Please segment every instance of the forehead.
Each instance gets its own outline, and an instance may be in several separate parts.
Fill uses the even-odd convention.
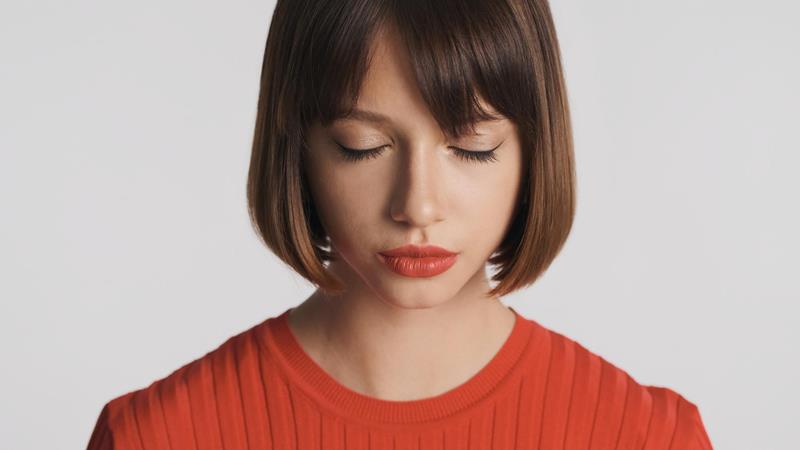
[[[399,111],[407,113],[418,114],[427,108],[417,83],[409,55],[394,27],[388,26],[379,30],[373,42],[368,60],[367,69],[360,87],[357,100],[350,112],[342,116],[350,119],[381,123],[391,119],[387,111]]]
[[[419,127],[421,122],[435,124],[435,119],[430,111],[417,82],[417,76],[408,51],[397,29],[390,22],[378,30],[371,44],[367,61],[367,67],[354,104],[342,107],[333,117],[333,122],[359,122],[379,126],[399,125],[411,128]],[[479,106],[488,113],[489,117],[479,117],[472,123],[464,124],[468,127],[477,124],[491,125],[500,122],[506,122],[507,118],[500,114],[477,93],[476,100]]]

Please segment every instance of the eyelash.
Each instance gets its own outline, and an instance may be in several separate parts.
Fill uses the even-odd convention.
[[[470,162],[487,163],[497,161],[495,151],[500,145],[492,149],[484,151],[470,151],[455,147],[448,147],[455,151],[457,156],[462,159]],[[347,161],[358,161],[378,157],[388,145],[386,145],[370,149],[358,150],[345,147],[337,143],[341,153]]]

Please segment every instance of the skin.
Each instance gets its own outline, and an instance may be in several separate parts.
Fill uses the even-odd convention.
[[[289,313],[289,327],[307,354],[339,383],[359,393],[384,400],[412,400],[438,395],[458,386],[476,374],[498,352],[513,328],[515,316],[497,297],[487,297],[490,286],[484,269],[488,258],[499,245],[510,222],[519,190],[522,173],[520,141],[516,125],[509,120],[482,122],[475,127],[478,134],[449,138],[438,126],[420,96],[405,49],[392,27],[387,27],[373,41],[374,54],[356,107],[388,116],[385,123],[346,119],[325,128],[316,123],[308,130],[309,154],[305,168],[318,214],[340,259],[328,268],[346,284],[346,293],[334,297],[319,289]],[[428,278],[410,278],[392,272],[376,258],[376,253],[408,243],[437,245],[459,253],[457,261],[447,272]],[[354,162],[343,159],[337,144],[353,149],[368,149],[387,145],[377,157]],[[502,143],[495,151],[496,161],[479,162],[460,159],[451,147],[469,150],[489,150]]]

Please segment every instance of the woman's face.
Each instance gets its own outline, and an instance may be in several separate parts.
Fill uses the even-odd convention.
[[[377,36],[374,56],[361,89],[356,109],[373,113],[384,120],[361,116],[338,120],[325,128],[316,123],[308,130],[309,155],[305,164],[312,196],[321,221],[340,259],[331,263],[330,270],[346,284],[346,295],[371,297],[400,308],[422,308],[435,306],[455,298],[476,300],[484,297],[489,286],[485,271],[486,261],[499,245],[510,222],[519,191],[522,172],[520,142],[516,125],[508,119],[477,123],[476,134],[456,137],[446,136],[429,113],[417,89],[405,49],[392,32]],[[433,276],[414,277],[397,273],[383,263],[377,253],[407,244],[439,246],[458,254],[448,270]],[[339,145],[349,149],[371,149],[382,147],[377,154],[358,160],[347,159]],[[469,151],[495,150],[492,158],[486,161],[465,159],[453,147]]]

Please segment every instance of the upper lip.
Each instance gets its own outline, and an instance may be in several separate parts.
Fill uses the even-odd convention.
[[[442,257],[455,255],[456,253],[434,245],[427,245],[421,246],[410,244],[409,244],[392,249],[379,252],[382,255],[395,257],[399,256],[412,257],[425,257],[427,256]]]

